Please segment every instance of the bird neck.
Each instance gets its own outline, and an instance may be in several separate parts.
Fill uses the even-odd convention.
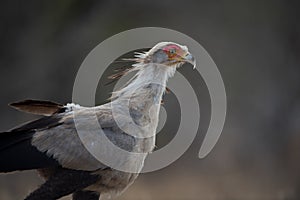
[[[154,64],[142,64],[137,66],[139,70],[132,80],[123,88],[114,94],[115,95],[114,102],[118,102],[119,106],[129,106],[130,116],[134,119],[136,124],[144,125],[150,123],[156,127],[158,122],[157,123],[162,96],[165,90],[167,81],[169,77],[173,76],[176,70],[176,67],[172,67]]]
[[[151,63],[149,64],[139,64],[135,66],[135,70],[139,70],[136,74],[126,85],[126,86],[121,89],[113,94],[112,98],[118,101],[126,100],[130,99],[131,100],[137,99],[142,100],[153,100],[153,103],[159,103],[163,94],[165,90],[168,78],[172,77],[176,71],[176,67],[172,67]]]

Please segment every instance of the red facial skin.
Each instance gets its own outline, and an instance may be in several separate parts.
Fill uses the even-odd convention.
[[[172,44],[170,45],[169,45],[163,48],[163,50],[168,56],[170,60],[171,60],[175,59],[179,61],[181,60],[184,53],[184,52],[179,46]]]

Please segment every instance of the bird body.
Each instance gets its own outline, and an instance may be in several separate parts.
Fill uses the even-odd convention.
[[[147,154],[152,152],[155,146],[155,136],[158,120],[161,100],[165,91],[167,80],[174,75],[176,68],[186,62],[195,63],[185,46],[164,42],[156,45],[150,51],[135,58],[136,63],[128,73],[133,71],[137,72],[130,82],[112,95],[111,102],[95,107],[84,107],[73,104],[63,105],[47,101],[39,101],[29,100],[12,104],[18,110],[35,114],[43,115],[44,117],[16,128],[8,132],[0,133],[0,172],[9,172],[19,170],[37,169],[46,180],[42,186],[28,196],[26,200],[45,199],[57,199],[63,196],[73,193],[73,200],[88,199],[99,199],[99,195],[105,193],[118,194],[128,187],[137,178]],[[116,160],[117,166],[125,166],[139,169],[133,172],[119,170],[100,161],[91,152],[87,147],[99,151],[97,144],[99,137],[99,124],[104,134],[112,144],[127,152],[140,153],[141,162],[137,161],[135,156],[129,155]],[[108,148],[101,148],[101,153],[113,159],[117,155]],[[176,55],[169,50],[175,48]]]

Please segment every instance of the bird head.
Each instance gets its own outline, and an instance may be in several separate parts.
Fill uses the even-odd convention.
[[[119,68],[117,73],[110,76],[107,78],[114,81],[127,74],[133,71],[138,71],[142,69],[149,64],[154,64],[164,66],[171,67],[172,71],[175,72],[177,68],[181,66],[182,64],[187,63],[192,64],[194,69],[196,66],[196,61],[193,56],[188,50],[187,46],[182,45],[172,42],[160,42],[150,49],[149,51],[141,53],[139,52],[135,52],[135,58],[123,58],[122,61],[132,61],[137,62],[128,68]],[[111,80],[108,84],[112,82]]]
[[[193,65],[195,69],[196,63],[196,62],[192,54],[189,52],[187,47],[182,45],[177,44],[173,42],[161,42],[157,44],[147,52],[144,54],[140,54],[139,57],[143,63],[152,63],[164,65],[172,67],[178,67],[185,63],[189,63]]]

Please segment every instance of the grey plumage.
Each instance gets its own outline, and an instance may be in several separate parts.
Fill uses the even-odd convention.
[[[155,142],[155,133],[158,122],[158,118],[161,100],[165,91],[167,79],[173,76],[177,68],[185,62],[195,63],[193,59],[185,46],[168,42],[164,42],[156,45],[146,53],[138,54],[133,67],[124,74],[137,71],[133,79],[121,89],[113,94],[111,102],[97,107],[83,107],[73,104],[69,104],[65,106],[47,101],[25,101],[12,104],[16,109],[34,114],[45,115],[45,117],[14,129],[0,135],[0,172],[30,169],[38,169],[40,173],[46,180],[45,184],[28,196],[26,200],[43,199],[55,199],[74,192],[73,199],[98,199],[101,193],[118,194],[128,187],[137,177],[139,171],[133,172],[121,171],[106,165],[98,160],[86,147],[91,146],[92,150],[98,151],[97,142],[99,134],[99,128],[92,119],[95,117],[106,137],[119,148],[128,152],[141,153],[141,162],[137,162],[134,157],[129,156],[117,161],[118,166],[126,165],[140,169],[147,154],[154,150]],[[114,155],[110,149],[102,148],[103,153],[113,159]],[[25,158],[28,164],[19,161],[19,151],[23,151],[23,162]],[[86,140],[83,141],[78,132],[79,128]],[[12,157],[10,161],[7,156]]]

